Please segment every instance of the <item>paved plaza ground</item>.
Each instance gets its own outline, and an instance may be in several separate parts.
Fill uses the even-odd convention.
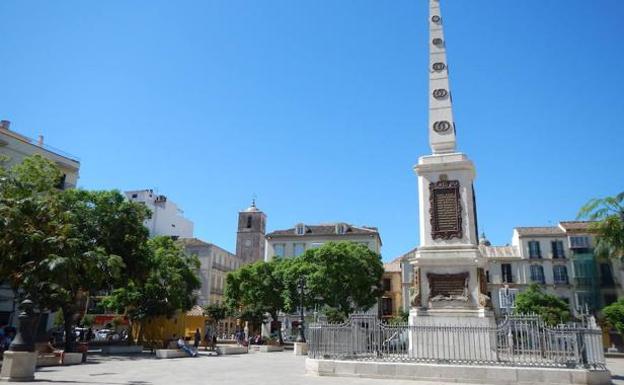
[[[443,384],[439,382],[425,382],[309,376],[304,374],[304,365],[305,357],[295,357],[291,351],[282,352],[224,356],[211,356],[203,355],[197,358],[186,358],[158,360],[149,355],[131,356],[107,356],[91,355],[88,364],[74,366],[41,368],[36,374],[36,381],[31,384],[86,384],[117,385],[183,385],[206,384],[233,385],[303,384],[308,385],[407,385]],[[624,358],[620,359],[608,359],[608,366],[614,377],[614,384],[624,384]]]

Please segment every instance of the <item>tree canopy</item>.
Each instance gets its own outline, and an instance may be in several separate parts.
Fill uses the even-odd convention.
[[[145,279],[131,279],[126,286],[115,289],[104,300],[104,305],[128,316],[130,322],[141,322],[151,317],[174,315],[177,310],[184,311],[191,309],[196,301],[195,290],[199,289],[201,284],[196,274],[199,268],[199,261],[196,256],[186,254],[182,248],[169,237],[162,236],[151,239],[147,242],[149,259],[146,264],[148,269],[145,275]],[[139,341],[142,335],[142,328],[139,328]]]
[[[594,251],[598,256],[614,258],[620,258],[624,256],[624,191],[615,196],[596,199],[591,200],[580,209],[579,218],[585,218],[595,222],[590,224],[590,229],[594,232],[596,236]]]
[[[622,298],[617,301],[603,308],[602,312],[607,323],[616,329],[619,334],[624,336],[624,298]]]
[[[381,281],[383,270],[380,256],[364,246],[350,242],[330,242],[319,248],[307,250],[304,254],[298,257],[283,259],[275,259],[269,262],[258,262],[241,268],[227,275],[225,291],[226,305],[236,313],[255,315],[255,321],[259,312],[269,313],[275,321],[280,311],[293,313],[301,304],[301,282],[304,284],[303,307],[310,308],[317,306],[336,319],[341,319],[358,310],[366,310],[375,305],[382,292]]]
[[[560,323],[564,323],[570,320],[571,314],[568,305],[561,299],[553,295],[543,292],[538,284],[531,284],[528,289],[516,295],[515,306],[515,312],[522,314],[538,314],[547,325],[555,325]]]
[[[193,260],[180,255],[181,250],[171,245],[174,241],[158,239],[148,242],[148,232],[142,222],[151,214],[145,206],[128,200],[118,191],[89,191],[77,189],[59,190],[57,186],[61,174],[55,164],[38,155],[33,155],[10,169],[3,167],[5,158],[0,159],[0,275],[11,287],[16,295],[30,298],[40,310],[62,310],[66,335],[70,335],[72,325],[78,321],[89,296],[101,291],[126,286],[125,300],[135,299],[135,286],[154,290],[146,294],[148,298],[156,298],[156,303],[166,297],[166,305],[161,304],[161,312],[170,313],[172,307],[187,308],[193,299],[188,293],[200,286],[194,272],[197,267]],[[71,349],[72,340],[67,338],[66,349]],[[172,287],[161,283],[166,278]]]

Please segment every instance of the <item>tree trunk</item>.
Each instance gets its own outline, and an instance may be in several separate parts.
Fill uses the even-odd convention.
[[[143,322],[142,320],[138,322],[138,329],[137,342],[138,344],[142,344],[143,342]]]
[[[130,345],[134,345],[133,330],[134,323],[133,320],[128,317],[128,339],[127,344]]]
[[[72,330],[73,313],[69,307],[62,307],[61,311],[62,310],[64,321],[65,342],[64,349],[65,352],[73,352],[74,348],[75,336]]]
[[[277,323],[278,333],[278,341],[280,346],[284,345],[283,337],[282,335],[281,324],[278,317],[277,313],[273,314],[271,314],[272,319]]]

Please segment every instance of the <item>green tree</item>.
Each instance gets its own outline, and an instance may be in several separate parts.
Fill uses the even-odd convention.
[[[13,309],[12,314],[15,314],[15,304],[19,300],[18,290],[22,285],[25,278],[30,275],[36,264],[46,258],[52,251],[52,245],[58,232],[58,225],[53,211],[55,195],[59,192],[54,187],[60,177],[60,172],[56,166],[39,155],[23,159],[23,162],[9,169],[5,167],[6,157],[1,157],[0,162],[0,280],[9,285],[14,294]]]
[[[517,294],[515,302],[515,313],[522,314],[538,314],[547,325],[555,325],[560,323],[564,323],[570,320],[571,316],[568,305],[561,299],[553,295],[543,292],[539,285],[535,284],[531,284],[528,289]]]
[[[620,335],[624,336],[624,298],[622,298],[617,301],[603,308],[602,311],[604,318],[610,326],[614,327]]]
[[[35,268],[24,278],[21,288],[32,298],[36,298],[40,307],[53,310],[60,308],[63,313],[65,335],[69,337],[73,335],[72,328],[81,318],[80,314],[90,294],[98,291],[107,286],[106,282],[118,276],[124,264],[120,256],[109,254],[99,241],[98,224],[92,192],[80,190],[67,190],[57,194],[52,209],[57,226],[56,231],[51,240],[52,251],[41,261],[35,264]],[[70,352],[73,347],[72,338],[66,338],[65,349]]]
[[[226,306],[221,304],[210,304],[205,306],[204,310],[204,314],[209,318],[213,325],[213,330],[216,330],[216,326],[221,320],[225,319],[228,313],[228,310]]]
[[[227,275],[224,293],[226,306],[234,312],[244,313],[247,312],[255,313],[259,312],[267,313],[271,316],[273,320],[278,320],[278,315],[280,311],[284,310],[284,304],[283,297],[284,285],[278,270],[279,265],[281,261],[275,260],[276,261],[266,262],[260,261],[243,267]],[[281,330],[278,329],[278,338],[281,344],[283,341]]]
[[[380,256],[363,245],[350,242],[329,242],[318,248],[308,250],[301,256],[283,261],[282,265],[279,270],[285,287],[283,294],[286,311],[293,311],[300,303],[299,283],[302,277],[305,283],[304,307],[311,308],[316,305],[325,306],[347,316],[355,311],[368,309],[377,303],[378,298],[383,292],[381,282],[383,271],[383,266]]]
[[[196,301],[195,290],[200,289],[200,282],[196,274],[200,265],[196,256],[187,255],[181,247],[169,237],[156,237],[148,241],[149,259],[147,264],[149,269],[146,277],[143,281],[135,280],[130,281],[127,286],[115,289],[103,301],[106,307],[113,309],[126,315],[132,325],[138,323],[139,331],[137,336],[140,343],[142,339],[143,322],[149,318],[160,316],[173,316],[176,311],[185,311],[191,309]]]
[[[579,218],[585,218],[595,222],[590,224],[590,229],[596,235],[594,251],[600,257],[621,258],[624,254],[624,192],[612,197],[608,197],[591,200],[580,209]]]

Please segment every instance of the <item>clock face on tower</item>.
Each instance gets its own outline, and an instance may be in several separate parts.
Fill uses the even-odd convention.
[[[244,246],[247,247],[251,247],[252,242],[250,242],[252,241],[248,239],[244,241]]]

